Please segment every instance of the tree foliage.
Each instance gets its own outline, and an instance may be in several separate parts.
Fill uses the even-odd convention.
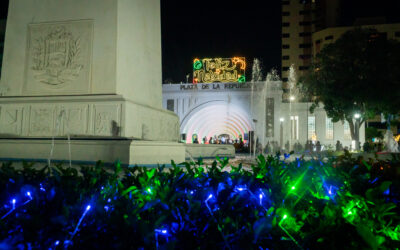
[[[355,113],[361,113],[360,125],[366,120],[380,113],[389,114],[398,114],[400,109],[400,43],[394,40],[389,40],[382,34],[372,29],[362,29],[358,28],[347,32],[340,37],[337,41],[324,47],[316,57],[315,61],[312,65],[310,74],[300,80],[300,88],[310,97],[312,97],[314,104],[311,108],[311,112],[319,103],[323,104],[328,116],[332,118],[334,122],[341,121],[349,121],[354,139],[354,127],[353,118]]]

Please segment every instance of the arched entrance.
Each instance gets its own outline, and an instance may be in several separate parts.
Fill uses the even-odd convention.
[[[229,103],[225,101],[210,101],[193,108],[184,118],[181,123],[181,134],[186,134],[186,143],[192,143],[192,135],[196,134],[199,140],[199,143],[202,143],[203,138],[207,136],[207,142],[210,137],[225,135],[225,137],[228,135],[230,139],[234,140],[240,137],[244,138],[244,135],[252,131],[254,126],[250,119],[248,113],[240,105],[233,103]]]

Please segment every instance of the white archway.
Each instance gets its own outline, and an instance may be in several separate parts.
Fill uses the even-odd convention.
[[[225,101],[209,101],[211,102],[204,103],[192,109],[184,118],[181,123],[181,134],[186,134],[186,143],[192,143],[192,134],[197,134],[200,142],[202,138],[206,136],[208,140],[215,135],[228,134],[233,139],[239,138],[241,135],[244,139],[244,134],[246,134],[250,131],[254,130],[254,123],[250,120],[249,115],[240,105],[233,103],[229,103]]]

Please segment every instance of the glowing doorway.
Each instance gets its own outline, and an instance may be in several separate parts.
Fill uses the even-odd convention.
[[[192,143],[192,138],[193,134],[196,134],[200,144],[203,138],[207,136],[207,142],[211,136],[229,135],[230,139],[236,140],[240,137],[244,138],[244,135],[253,130],[252,123],[247,112],[243,108],[236,104],[229,103],[224,101],[215,101],[200,105],[190,111],[181,122],[181,134],[186,134],[186,143]]]

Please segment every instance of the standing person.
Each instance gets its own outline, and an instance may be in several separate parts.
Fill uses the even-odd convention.
[[[307,140],[305,146],[305,150],[306,152],[310,152],[310,142],[311,141]]]
[[[320,141],[317,141],[316,146],[316,150],[318,153],[321,152],[321,146]]]
[[[337,140],[336,147],[336,151],[341,151],[341,145],[339,140]]]

